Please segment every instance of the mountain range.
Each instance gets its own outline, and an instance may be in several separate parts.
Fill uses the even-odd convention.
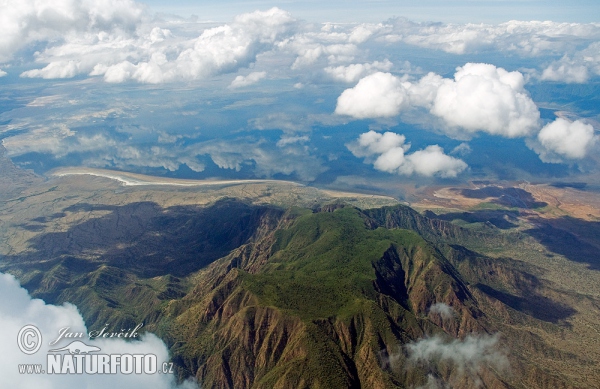
[[[0,225],[3,241],[0,271],[15,274],[31,295],[53,304],[68,302],[77,305],[89,329],[98,329],[107,323],[124,329],[144,322],[144,329],[155,333],[167,343],[180,380],[194,375],[204,388],[590,388],[600,382],[598,332],[581,339],[584,328],[596,328],[599,297],[571,290],[544,278],[544,270],[526,261],[503,254],[514,251],[539,256],[536,239],[516,229],[506,231],[489,224],[472,228],[459,226],[432,212],[423,214],[403,204],[370,207],[351,205],[347,197],[298,202],[277,200],[277,190],[270,186],[271,196],[244,198],[220,194],[204,204],[174,200],[174,196],[202,196],[193,189],[155,188],[127,189],[98,177],[45,180],[22,171],[3,169],[4,179],[15,183],[20,192],[4,192],[0,211],[5,221]],[[105,193],[95,197],[83,188],[79,194],[68,189],[86,182],[91,187],[103,182]],[[34,214],[27,202],[54,205]]]

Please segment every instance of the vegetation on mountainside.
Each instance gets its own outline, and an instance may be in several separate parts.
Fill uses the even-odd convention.
[[[411,364],[404,345],[437,334],[448,339],[502,331],[504,346],[518,340],[527,346],[510,354],[514,374],[533,386],[540,380],[558,387],[569,380],[561,372],[549,372],[540,355],[556,355],[556,365],[588,361],[557,349],[546,339],[561,333],[561,326],[577,311],[553,300],[554,290],[531,274],[529,265],[506,258],[490,258],[465,248],[482,246],[500,249],[509,244],[519,247],[520,234],[502,233],[492,227],[471,231],[440,219],[424,216],[403,205],[363,210],[338,203],[313,210],[298,208],[285,211],[274,207],[248,205],[233,199],[225,199],[206,207],[176,207],[164,209],[152,203],[133,203],[122,207],[79,204],[55,216],[59,219],[73,212],[100,212],[98,216],[71,226],[65,231],[38,235],[30,241],[31,251],[3,258],[1,268],[16,273],[32,294],[53,303],[72,302],[78,305],[91,330],[109,323],[126,329],[144,321],[146,330],[155,332],[166,341],[181,376],[196,375],[206,387],[227,388],[346,387],[382,388],[425,385],[428,374],[454,382],[457,387],[471,387],[475,381],[442,361],[426,366]],[[478,374],[489,387],[520,387],[519,382],[482,365]],[[429,308],[437,302],[451,306],[454,313],[449,319],[430,313]],[[38,225],[52,220],[37,218]],[[385,362],[393,356],[394,364]]]
[[[256,295],[264,305],[277,307],[308,320],[335,316],[348,317],[360,310],[364,303],[375,298],[373,283],[376,278],[373,262],[381,258],[386,250],[392,246],[409,254],[421,250],[428,250],[425,241],[413,232],[405,230],[391,230],[380,228],[373,230],[366,229],[358,210],[351,208],[344,208],[332,213],[321,213],[304,215],[298,219],[290,229],[278,231],[278,238],[274,248],[276,252],[259,274],[247,274],[244,278],[244,286]]]

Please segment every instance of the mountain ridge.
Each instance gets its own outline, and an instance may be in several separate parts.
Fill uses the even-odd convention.
[[[32,295],[52,303],[75,302],[90,329],[108,323],[126,328],[144,322],[144,328],[159,335],[168,345],[180,379],[194,374],[204,387],[225,388],[312,387],[366,387],[381,388],[431,386],[510,388],[538,387],[588,387],[599,374],[592,349],[579,352],[570,348],[572,326],[577,326],[583,308],[597,303],[592,297],[560,291],[557,285],[539,277],[543,270],[509,257],[488,257],[477,248],[528,248],[520,232],[503,231],[492,226],[470,229],[421,214],[406,206],[361,209],[339,200],[298,207],[259,204],[232,196],[194,205],[154,202],[152,193],[163,196],[164,191],[129,189],[122,193],[134,195],[125,203],[111,203],[123,190],[111,185],[103,196],[65,202],[41,214],[25,213],[17,219],[13,210],[33,202],[31,195],[4,203],[14,229],[27,238],[27,250],[12,250],[0,258],[0,270],[15,274]],[[36,189],[29,192],[36,196],[61,196],[64,184],[45,183],[56,190]],[[463,359],[465,346],[480,351],[471,359]]]

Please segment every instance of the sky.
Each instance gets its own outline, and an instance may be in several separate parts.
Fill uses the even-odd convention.
[[[402,195],[395,183],[433,184],[465,182],[476,179],[528,180],[537,182],[584,181],[591,183],[598,178],[600,41],[599,3],[581,0],[567,4],[557,1],[289,1],[277,2],[97,0],[20,1],[2,0],[0,6],[0,139],[14,163],[42,174],[64,166],[84,166],[184,178],[268,178],[292,180],[318,186]]]
[[[273,7],[279,7],[293,13],[296,17],[313,22],[348,22],[361,23],[368,22],[377,23],[392,17],[403,17],[420,22],[433,21],[460,23],[499,23],[511,20],[550,20],[564,22],[579,22],[583,23],[598,22],[597,16],[600,6],[596,0],[572,0],[567,7],[564,1],[551,0],[401,0],[366,0],[300,1],[206,1],[182,0],[171,2],[154,0],[144,2],[157,12],[174,13],[181,15],[197,14],[201,19],[225,21],[237,13],[251,12],[257,9],[267,9]]]

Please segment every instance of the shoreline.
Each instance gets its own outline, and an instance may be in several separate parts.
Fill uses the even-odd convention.
[[[126,186],[149,186],[153,185],[170,186],[184,186],[188,187],[197,186],[226,185],[233,185],[249,183],[282,183],[300,186],[305,185],[291,181],[262,179],[236,180],[198,180],[188,179],[166,178],[104,169],[84,168],[60,168],[48,173],[49,176],[62,177],[76,175],[89,175],[111,179],[119,182]]]

